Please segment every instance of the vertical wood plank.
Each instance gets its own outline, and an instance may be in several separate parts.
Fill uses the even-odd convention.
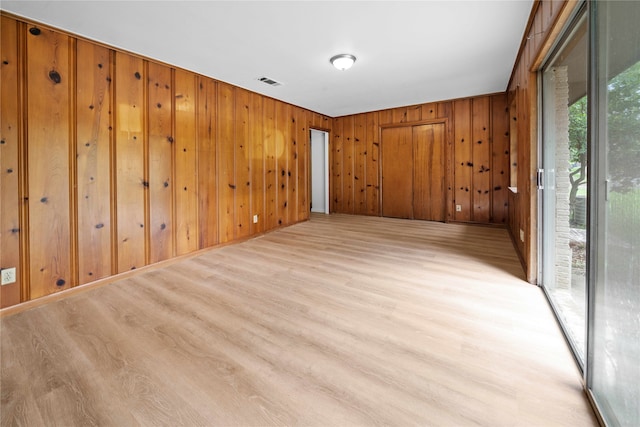
[[[20,150],[22,146],[20,139],[20,126],[22,106],[20,102],[19,85],[23,83],[19,77],[18,23],[12,19],[2,16],[0,23],[0,44],[1,48],[0,59],[0,92],[2,96],[0,102],[0,238],[0,268],[16,268],[16,282],[0,287],[0,309],[19,303],[21,299],[21,284],[23,277],[20,261],[20,239],[22,231],[20,224],[20,211],[19,176],[23,172],[20,167]]]
[[[288,204],[287,205],[287,224],[291,224],[297,222],[298,210],[298,189],[297,185],[298,163],[298,132],[297,113],[298,107],[289,106],[289,113],[288,120],[289,126],[288,147],[287,183]]]
[[[473,165],[472,161],[471,106],[471,102],[469,99],[455,100],[453,105],[454,113],[454,192],[454,204],[462,206],[460,212],[454,211],[454,220],[461,221],[470,221],[472,208],[472,175]]]
[[[365,114],[366,120],[366,169],[365,173],[366,177],[366,213],[370,215],[380,215],[380,182],[379,175],[380,167],[379,156],[380,150],[379,135],[378,112],[371,112]]]
[[[492,177],[492,214],[491,221],[495,223],[505,223],[508,215],[508,203],[507,194],[509,183],[509,147],[510,143],[509,128],[509,115],[506,95],[496,95],[491,98],[492,138],[492,165],[491,169]]]
[[[445,173],[444,177],[445,185],[445,213],[447,221],[452,220],[454,216],[455,210],[453,205],[454,193],[454,140],[452,130],[455,122],[452,107],[452,102],[440,102],[436,104],[437,118],[447,118],[444,134],[444,151],[443,155],[445,160]]]
[[[79,39],[77,45],[76,99],[77,165],[78,234],[78,257],[79,283],[83,284],[112,275],[111,242],[111,167],[110,148],[112,121],[110,61],[112,56],[108,49]]]
[[[235,101],[234,88],[230,85],[218,81],[217,96],[218,100],[217,109],[218,115],[217,140],[218,152],[217,156],[218,166],[218,194],[219,242],[224,243],[233,240],[234,236],[235,196],[236,189],[235,172],[235,146],[234,123]]]
[[[289,155],[288,142],[290,138],[290,127],[289,123],[290,117],[290,105],[276,101],[276,164],[278,188],[277,201],[277,226],[288,224],[288,190],[287,186],[288,180],[287,174],[288,168],[288,159]]]
[[[176,69],[175,74],[175,214],[176,255],[181,255],[195,251],[198,247],[198,184],[197,127],[196,115],[197,101],[196,76],[190,72]]]
[[[265,230],[269,230],[277,227],[277,216],[278,174],[276,158],[276,112],[275,101],[271,98],[264,98],[263,103],[263,129],[264,141],[265,171]]]
[[[116,100],[116,148],[117,212],[118,272],[128,271],[145,265],[145,190],[147,183],[144,173],[144,85],[146,80],[142,60],[126,53],[116,52],[115,58]]]
[[[251,230],[251,174],[249,157],[251,150],[250,144],[249,113],[250,93],[244,89],[236,88],[235,93],[236,97],[235,108],[235,159],[236,163],[235,172],[236,191],[234,215],[235,234],[235,238],[240,238],[248,236]]]
[[[330,196],[331,202],[331,212],[342,213],[343,211],[343,136],[343,118],[335,118],[332,126],[333,136],[331,143],[331,159],[330,163],[331,167],[331,181],[330,179],[331,192]]]
[[[343,212],[345,213],[354,214],[354,160],[355,156],[354,137],[354,116],[348,116],[343,119],[343,139]]]
[[[438,108],[437,110],[438,104],[436,103],[429,103],[427,104],[422,104],[421,107],[421,120],[436,119],[434,118],[440,117],[444,117],[438,115]]]
[[[488,223],[490,219],[491,197],[491,159],[490,134],[490,101],[489,97],[478,97],[473,99],[472,104],[472,129],[473,151],[472,155],[473,161],[473,207],[472,220],[476,222]]]
[[[406,112],[407,121],[410,122],[418,121],[422,120],[422,106],[418,105],[419,106],[413,106],[407,107],[407,114]]]
[[[298,201],[298,210],[297,221],[305,220],[309,218],[310,209],[309,188],[309,143],[310,135],[309,131],[310,115],[308,111],[298,108],[296,121],[298,125],[297,128],[297,158],[298,164],[297,179]]]
[[[367,144],[366,129],[367,119],[366,114],[359,114],[354,116],[354,181],[354,213],[359,214],[367,214],[367,193],[366,189],[367,177]]]
[[[150,240],[149,250],[151,263],[157,262],[171,258],[174,254],[173,198],[174,184],[172,176],[173,164],[174,138],[172,124],[173,109],[172,104],[173,93],[172,84],[172,72],[169,67],[149,62],[148,69],[148,102],[149,180],[148,184],[150,221]]]
[[[258,215],[258,223],[251,222],[251,234],[262,233],[265,229],[265,202],[267,194],[267,190],[265,186],[265,155],[263,134],[264,130],[263,109],[263,96],[253,93],[250,94],[249,115],[250,154],[251,188],[251,215]]]
[[[389,109],[385,109],[387,110],[382,110],[378,112],[379,116],[379,124],[381,125],[390,124],[394,122],[393,110]]]
[[[408,108],[406,107],[397,107],[399,108],[395,108],[391,109],[392,121],[395,124],[407,122],[407,114]]]
[[[444,147],[444,124],[413,126],[413,151],[414,155],[413,170],[413,210],[415,219],[435,221],[444,221],[445,200],[444,185],[444,159],[443,155]]]
[[[70,91],[74,89],[73,84],[74,78],[70,64],[70,38],[64,35],[30,25],[27,37],[27,92],[32,95],[29,99],[27,111],[28,153],[29,232],[30,272],[30,294],[33,299],[73,286],[74,273],[71,269],[70,189],[71,123],[71,102]]]
[[[404,218],[413,218],[413,167],[413,155],[412,130],[410,126],[404,127],[390,127],[382,130],[382,146],[381,150],[382,168],[382,215],[389,217]]]
[[[197,123],[198,179],[198,191],[199,245],[199,249],[210,247],[218,243],[217,179],[216,156],[216,81],[202,76],[198,76],[198,91]]]

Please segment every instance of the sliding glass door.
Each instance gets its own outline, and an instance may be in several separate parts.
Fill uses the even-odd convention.
[[[592,154],[594,199],[591,205],[592,267],[590,295],[588,368],[587,384],[608,425],[640,426],[640,29],[640,1],[607,1],[592,4],[592,12],[594,57],[593,66],[592,138],[596,144]]]
[[[542,170],[543,184],[541,188],[543,237],[541,246],[542,272],[542,285],[558,317],[580,363],[584,364],[586,329],[586,252],[587,235],[586,231],[587,207],[587,62],[588,42],[586,13],[582,13],[569,30],[551,59],[542,71],[543,126]]]
[[[584,373],[588,393],[606,424],[612,426],[640,426],[640,26],[640,1],[587,1],[571,22],[541,71],[542,138],[539,182],[541,206],[540,263],[540,281]]]

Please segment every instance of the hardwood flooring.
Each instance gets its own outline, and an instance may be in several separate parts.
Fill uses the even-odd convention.
[[[241,425],[282,425],[587,426],[596,424],[571,356],[540,289],[525,282],[521,267],[505,230],[487,227],[343,215],[313,215],[311,220],[242,243],[215,249],[203,255],[1,318],[1,425],[117,426],[154,425],[186,426]]]

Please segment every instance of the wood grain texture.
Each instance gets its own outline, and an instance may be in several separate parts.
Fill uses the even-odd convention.
[[[381,151],[382,165],[382,215],[397,218],[413,218],[413,144],[411,127],[394,127],[382,129],[382,147]]]
[[[236,89],[235,118],[235,139],[236,167],[235,171],[236,193],[234,224],[235,228],[234,233],[234,238],[242,238],[248,236],[251,230],[252,217],[251,212],[251,163],[249,158],[251,151],[249,113],[250,95],[248,91],[241,89]]]
[[[344,167],[343,156],[343,120],[339,118],[333,120],[331,137],[330,142],[330,183],[330,212],[335,212],[339,213],[344,212],[343,205],[344,196],[343,189],[343,171]]]
[[[1,351],[2,425],[369,425],[531,426],[564,425],[597,426],[572,358],[540,288],[526,284],[505,230],[467,225],[345,215],[312,215],[312,220],[243,243],[209,251],[203,255],[2,319]]]
[[[474,222],[489,223],[491,214],[491,174],[492,166],[491,162],[490,119],[490,97],[478,97],[473,99],[472,106],[472,161],[473,165],[472,169],[473,207],[471,215]]]
[[[144,130],[145,126],[144,88],[146,79],[143,61],[130,55],[117,52],[116,57],[116,98],[118,102],[116,109],[116,155],[117,205],[118,273],[137,268],[146,264],[145,255],[145,189],[148,181],[145,172]]]
[[[19,72],[20,74],[18,39],[18,23],[3,16],[0,22],[0,44],[1,48],[0,57],[0,92],[2,96],[0,103],[0,257],[0,267],[5,268],[16,267],[16,283],[5,285],[0,288],[0,308],[11,306],[20,302],[21,296],[22,269],[20,265],[20,240],[21,236],[20,215],[20,201],[19,186],[21,171],[20,163],[22,146],[20,132],[21,113],[19,99]]]
[[[179,69],[19,19],[2,12],[1,104],[2,108],[1,205],[1,268],[16,266],[17,283],[1,287],[0,306],[7,307],[77,285],[106,279],[116,274],[307,219],[309,214],[308,143],[310,121],[330,132],[332,121],[327,117],[184,70]],[[258,215],[258,223],[251,221],[254,214]]]
[[[29,232],[30,274],[30,296],[35,298],[74,286],[74,273],[71,267],[71,169],[71,114],[70,93],[74,79],[73,71],[70,65],[71,58],[69,37],[52,31],[31,26],[27,38],[27,49],[30,54],[27,60],[27,92],[39,96],[30,98],[27,108],[28,156]]]
[[[278,173],[276,157],[276,152],[277,142],[275,100],[268,98],[263,100],[264,145],[265,165],[265,229],[269,230],[277,227],[278,203]]]
[[[454,177],[453,181],[454,189],[454,205],[460,205],[461,211],[455,211],[453,217],[456,221],[472,221],[473,191],[472,183],[473,161],[472,133],[471,124],[471,100],[466,99],[453,102],[455,128],[454,126]]]
[[[491,128],[492,132],[492,167],[491,171],[492,177],[492,216],[491,221],[495,223],[506,223],[508,216],[508,205],[507,194],[509,183],[509,148],[510,144],[509,127],[508,107],[506,94],[502,95],[491,96],[491,101],[492,115],[491,113],[492,124]]]
[[[354,134],[353,138],[354,150],[354,173],[353,177],[354,187],[354,213],[362,215],[367,213],[367,193],[366,189],[367,177],[367,159],[366,114],[359,114],[354,117]]]
[[[213,246],[218,243],[218,221],[217,198],[217,187],[218,183],[216,157],[216,119],[217,115],[216,102],[216,81],[198,75],[198,111],[197,115],[198,127],[198,186],[199,218],[199,245],[201,249]]]
[[[228,84],[218,83],[218,100],[217,109],[218,115],[217,126],[217,141],[218,147],[217,164],[219,184],[218,198],[219,238],[221,243],[230,241],[234,239],[235,197],[237,185],[235,178],[235,129],[234,125],[235,99],[234,88]]]
[[[156,64],[148,64],[148,101],[149,179],[148,185],[150,220],[150,262],[154,263],[174,257],[174,217],[173,212],[174,200],[173,196],[174,188],[173,173],[175,160],[174,155],[175,137],[173,131],[173,99],[174,93],[172,79],[172,70],[168,67]]]
[[[432,221],[444,221],[445,217],[444,166],[444,149],[445,123],[412,126],[413,152],[413,218]]]
[[[380,135],[378,123],[378,113],[374,112],[370,113],[366,113],[366,154],[365,158],[366,164],[366,214],[371,215],[379,215],[380,211],[380,181],[379,177],[380,171],[380,163],[379,159],[380,149]]]
[[[254,223],[251,217],[250,226],[250,234],[260,233],[265,231],[265,195],[265,142],[263,137],[264,133],[263,101],[263,97],[251,92],[249,104],[249,139],[251,143],[249,150],[251,190],[251,216],[258,215],[258,222]]]
[[[193,73],[182,70],[175,70],[175,174],[176,178],[175,189],[175,226],[176,254],[180,255],[192,252],[198,249],[198,163],[196,114],[197,110],[197,100],[196,77]]]

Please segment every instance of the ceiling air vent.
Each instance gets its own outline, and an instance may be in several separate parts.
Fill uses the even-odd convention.
[[[283,84],[270,78],[266,77],[262,76],[264,77],[259,77],[258,80],[266,84],[273,86],[279,86]]]

